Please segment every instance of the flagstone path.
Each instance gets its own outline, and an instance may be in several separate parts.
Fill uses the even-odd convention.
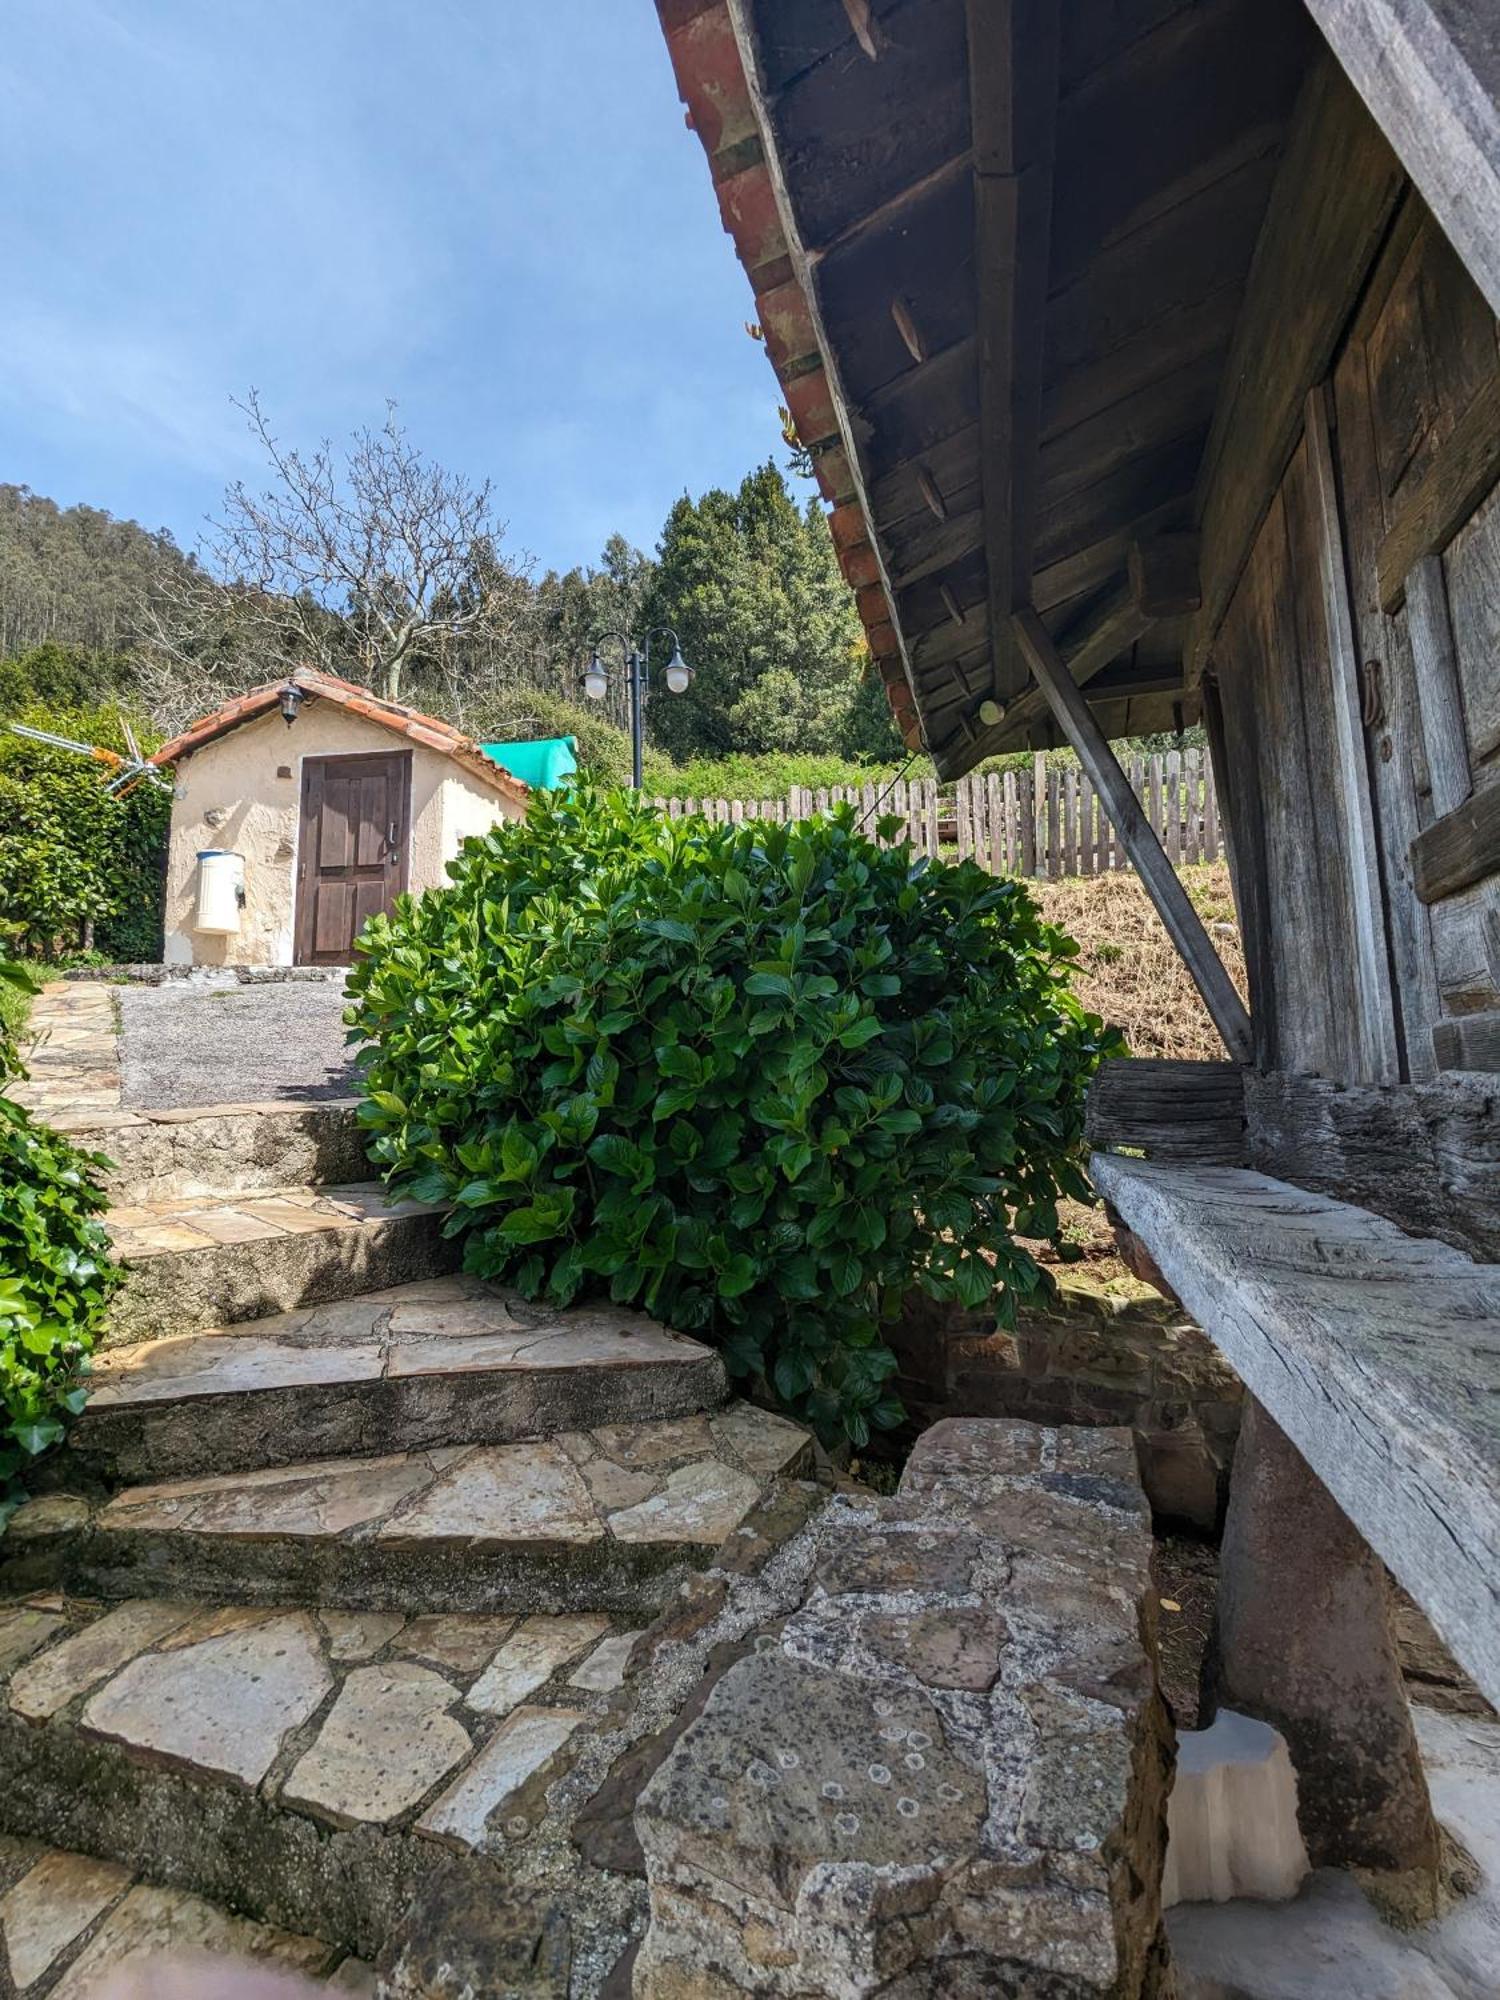
[[[374,1995],[372,1968],[319,1939],[294,1934],[228,1914],[194,1895],[153,1886],[122,1865],[20,1839],[0,1836],[0,1987],[24,2000],[46,1993],[50,2000],[92,2000],[110,1980],[169,1955],[200,1960],[206,1954],[240,1961],[246,1968],[297,1976],[331,1994]]]
[[[133,1109],[121,1106],[110,987],[61,981],[37,1000],[33,1078],[17,1094],[111,1158],[109,1231],[127,1273],[96,1361],[89,1407],[0,1541],[1,1927],[16,1993],[84,1995],[107,1966],[153,1940],[255,1958],[357,1992],[371,1962],[453,1950],[450,1925],[491,1956],[473,1992],[598,1992],[642,1921],[641,1873],[608,1864],[634,1793],[600,1806],[617,1763],[660,1755],[721,1631],[751,1629],[768,1602],[762,1576],[824,1504],[805,1431],[772,1412],[732,1401],[718,1354],[640,1313],[596,1300],[559,1312],[461,1275],[441,1207],[388,1198],[363,1169],[352,1105],[267,1102]],[[536,1937],[561,1922],[572,1972],[562,1975]],[[587,1807],[601,1858],[586,1862],[571,1833]]]

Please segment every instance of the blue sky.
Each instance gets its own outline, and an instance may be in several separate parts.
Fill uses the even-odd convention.
[[[444,462],[495,482],[513,545],[558,568],[592,559],[613,528],[650,548],[675,496],[734,480],[780,446],[776,386],[764,353],[742,330],[754,304],[718,218],[700,145],[686,129],[652,2],[647,0],[0,0],[0,479],[167,528],[190,547],[230,478],[254,478],[259,463],[229,397],[258,387],[283,440],[309,444],[380,419],[389,395],[417,443]]]

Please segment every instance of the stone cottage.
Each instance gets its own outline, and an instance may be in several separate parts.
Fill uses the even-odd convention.
[[[398,893],[437,887],[464,839],[524,815],[527,789],[453,726],[327,673],[300,667],[286,680],[267,683],[236,698],[160,747],[152,761],[177,770],[167,869],[164,958],[168,964],[280,966],[350,963],[354,939],[369,917],[389,909]]]

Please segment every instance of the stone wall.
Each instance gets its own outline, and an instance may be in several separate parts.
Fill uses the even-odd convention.
[[[1156,2000],[1170,1989],[1159,1914],[1171,1741],[1155,1680],[1151,1530],[1128,1435],[1121,1430],[1051,1429],[1018,1422],[947,1421],[920,1439],[892,1501],[840,1497],[825,1512],[805,1601],[787,1617],[774,1602],[755,1645],[729,1665],[641,1792],[633,1820],[646,1861],[651,1920],[633,1974],[636,2000],[726,2000],[747,1993],[787,2000],[960,2000],[1000,1992],[1025,2000]]]
[[[914,1292],[892,1341],[902,1365],[897,1386],[915,1420],[924,1425],[948,1416],[1014,1417],[1041,1423],[1127,1426],[1134,1432],[1145,1492],[1158,1519],[1212,1531],[1221,1520],[1243,1396],[1242,1385],[1206,1336],[1181,1311],[1149,1286],[1125,1278],[1104,1286],[1077,1269],[1061,1273],[1050,1305],[1022,1309],[1015,1333],[996,1332],[991,1314],[938,1303]]]

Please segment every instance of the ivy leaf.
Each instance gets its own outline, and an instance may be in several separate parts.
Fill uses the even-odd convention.
[[[559,1233],[559,1222],[555,1211],[541,1209],[534,1205],[526,1205],[509,1211],[498,1224],[499,1233],[508,1243],[528,1245],[548,1240]]]

